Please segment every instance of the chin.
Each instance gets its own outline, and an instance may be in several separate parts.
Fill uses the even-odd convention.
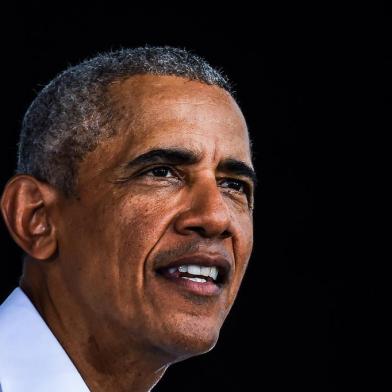
[[[164,337],[163,348],[166,352],[170,354],[174,359],[173,363],[178,362],[191,357],[201,355],[208,352],[214,348],[218,340],[221,326],[213,325],[209,323],[189,322],[183,323],[171,323],[169,330],[167,329]]]

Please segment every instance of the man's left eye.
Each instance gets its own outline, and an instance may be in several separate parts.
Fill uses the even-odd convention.
[[[234,179],[225,179],[219,183],[221,187],[232,189],[238,192],[246,193],[246,185],[243,181]]]

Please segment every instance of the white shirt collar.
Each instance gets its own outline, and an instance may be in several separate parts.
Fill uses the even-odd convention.
[[[72,362],[29,299],[20,288],[16,288],[0,307],[0,391],[5,392],[54,392],[89,392],[88,388]]]

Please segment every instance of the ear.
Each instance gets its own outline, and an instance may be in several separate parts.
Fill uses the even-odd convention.
[[[4,220],[11,235],[18,245],[28,254],[32,257],[39,260],[45,260],[50,258],[56,252],[57,248],[56,228],[54,223],[51,218],[50,211],[56,200],[57,191],[49,185],[27,175],[16,175],[6,184],[1,201],[1,209]]]

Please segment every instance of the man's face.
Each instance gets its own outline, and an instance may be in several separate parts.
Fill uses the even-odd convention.
[[[183,358],[207,351],[215,345],[222,324],[235,299],[251,253],[253,232],[251,207],[253,186],[245,165],[252,167],[246,123],[238,106],[228,93],[217,87],[176,77],[143,75],[133,77],[110,88],[116,110],[121,116],[116,136],[106,139],[83,160],[79,169],[78,199],[63,200],[60,208],[62,216],[59,228],[59,257],[64,261],[60,268],[69,295],[78,303],[81,317],[91,320],[92,329],[100,327],[129,337],[129,343],[160,350],[176,358]]]

